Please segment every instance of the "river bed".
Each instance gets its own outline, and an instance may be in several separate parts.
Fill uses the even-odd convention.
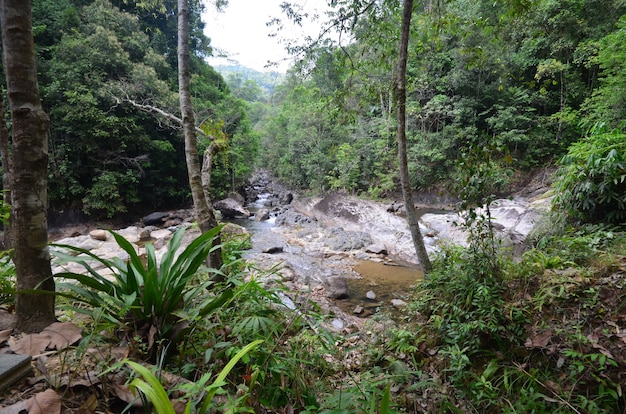
[[[293,270],[296,278],[312,288],[322,286],[325,278],[332,276],[343,276],[348,284],[348,298],[328,300],[346,314],[353,314],[362,318],[371,316],[380,308],[386,311],[392,311],[391,301],[395,299],[406,300],[410,290],[418,280],[422,280],[422,274],[418,267],[409,263],[395,262],[389,258],[381,255],[371,260],[357,259],[353,253],[329,254],[320,250],[313,243],[307,244],[292,237],[300,229],[275,225],[276,217],[272,214],[269,220],[259,221],[254,219],[254,215],[261,209],[267,208],[265,202],[270,194],[261,194],[255,202],[245,207],[253,215],[249,218],[231,220],[236,224],[245,227],[251,234],[252,248],[243,255],[250,262],[269,261],[267,250],[273,249],[278,251],[271,254],[271,263],[281,262]]]

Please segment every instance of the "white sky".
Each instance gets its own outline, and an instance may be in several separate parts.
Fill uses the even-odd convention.
[[[237,62],[242,65],[260,71],[274,70],[285,73],[291,62],[280,62],[278,67],[264,68],[268,60],[277,61],[289,57],[283,45],[279,43],[279,37],[290,38],[302,37],[305,32],[311,35],[317,34],[317,24],[307,22],[302,28],[291,25],[283,30],[278,37],[269,37],[276,27],[267,27],[266,23],[276,16],[286,23],[287,19],[278,6],[286,0],[230,0],[224,12],[216,12],[214,7],[208,2],[203,20],[206,24],[205,34],[211,38],[211,45],[215,48],[225,51],[229,56],[231,60],[210,58],[209,63],[213,65]],[[292,2],[301,5],[311,14],[317,12],[326,6],[326,0],[292,0]]]

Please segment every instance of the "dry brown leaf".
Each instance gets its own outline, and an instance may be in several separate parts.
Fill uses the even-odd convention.
[[[552,331],[546,331],[541,334],[537,334],[532,337],[530,337],[526,340],[525,345],[528,348],[545,348],[551,340],[552,336]]]
[[[4,414],[20,414],[28,411],[26,405],[28,401],[29,400],[23,400],[21,401],[16,403],[10,406],[4,407],[1,408],[1,413]]]
[[[148,336],[148,349],[152,349],[152,348],[154,344],[155,337],[157,333],[157,329],[156,326],[152,325],[150,328]]]
[[[46,356],[41,356],[36,359],[36,367],[42,375],[46,376],[48,374],[48,370],[46,364],[46,363],[48,359]]]
[[[129,347],[127,346],[120,346],[116,347],[112,347],[110,350],[111,357],[115,360],[114,361],[118,362],[125,359],[129,356],[130,352]]]
[[[173,407],[176,414],[183,414],[185,413],[186,403],[180,400],[177,400],[173,401]]]
[[[56,322],[44,329],[41,333],[29,334],[23,335],[19,340],[12,337],[9,338],[8,343],[12,351],[18,354],[25,354],[34,356],[41,354],[48,348],[60,350],[76,342],[82,338],[82,334],[80,329],[70,322],[63,322],[65,323]]]
[[[38,355],[44,352],[50,343],[50,338],[46,335],[39,333],[35,334],[28,334],[24,335],[19,339],[15,339],[15,337],[10,337],[8,341],[8,345],[13,352],[17,354]]]
[[[13,331],[13,329],[6,329],[8,330],[4,330],[0,331],[0,344],[2,344],[8,340],[11,335],[11,334]]]
[[[79,408],[80,411],[85,413],[90,412],[95,412],[96,409],[98,404],[98,400],[95,394],[91,394],[88,398]]]
[[[48,389],[45,391],[37,394],[26,402],[26,407],[29,414],[61,414],[61,400],[59,395],[52,389]]]
[[[130,390],[129,386],[124,384],[113,384],[112,387],[114,392],[117,397],[123,401],[128,403],[132,403],[134,406],[139,407],[143,406],[142,400],[135,395]]]
[[[89,371],[86,375],[79,377],[73,377],[71,382],[66,385],[73,387],[77,387],[81,386],[86,387],[91,387],[95,385],[100,384],[101,381],[98,373],[94,371]]]
[[[615,333],[618,335],[620,334],[621,330],[620,326],[614,322],[609,320],[610,321],[605,321],[606,324],[614,328],[615,329]]]
[[[60,350],[69,346],[79,341],[82,337],[82,330],[70,322],[57,322],[52,324],[43,330],[41,334],[47,334],[50,338],[50,348]]]

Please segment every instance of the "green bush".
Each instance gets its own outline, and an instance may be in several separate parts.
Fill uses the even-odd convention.
[[[153,244],[147,244],[145,263],[137,253],[134,246],[122,236],[111,231],[117,243],[129,256],[128,262],[116,257],[112,259],[100,258],[87,250],[67,245],[55,244],[54,254],[67,262],[74,262],[84,266],[86,273],[60,272],[55,277],[72,281],[59,284],[59,294],[89,305],[73,309],[91,316],[96,320],[102,318],[125,331],[148,338],[148,350],[154,358],[159,349],[155,346],[177,341],[187,324],[177,315],[187,305],[193,302],[199,316],[206,315],[224,304],[232,295],[232,291],[228,289],[219,296],[206,296],[207,288],[211,281],[194,284],[190,282],[213,248],[213,240],[221,230],[219,226],[200,235],[179,253],[184,229],[179,229],[172,237],[159,264]],[[93,268],[92,263],[103,265],[112,275],[107,276]]]
[[[571,218],[589,223],[621,224],[626,218],[626,134],[615,131],[607,132],[601,123],[593,127],[589,136],[572,145],[567,154],[561,160],[556,183],[557,196],[555,200],[555,206],[565,210]]]

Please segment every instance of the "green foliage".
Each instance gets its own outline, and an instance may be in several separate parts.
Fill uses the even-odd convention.
[[[16,283],[16,272],[15,267],[11,259],[12,251],[5,251],[0,252],[0,306],[9,306],[13,305],[15,301]]]
[[[600,223],[615,224],[622,223],[626,217],[626,135],[615,131],[607,132],[602,125],[597,125],[591,132],[589,136],[571,146],[567,155],[563,157],[555,186],[557,193],[555,200],[556,206],[563,209],[574,219],[589,223]]]
[[[212,405],[215,394],[219,392],[225,384],[225,379],[240,359],[264,341],[258,340],[249,344],[243,348],[233,356],[219,374],[215,378],[211,384],[207,385],[214,373],[206,373],[201,379],[194,383],[181,387],[186,393],[183,399],[190,401],[186,404],[185,413],[204,413],[208,412]],[[175,410],[173,402],[169,398],[167,393],[155,375],[145,367],[128,359],[125,363],[142,376],[144,380],[136,378],[130,383],[131,390],[139,389],[148,399],[153,405],[158,414],[174,414]],[[246,399],[240,397],[238,402]],[[231,412],[236,407],[230,407]]]
[[[511,171],[501,166],[498,162],[494,160],[497,149],[490,145],[476,147],[470,146],[467,153],[463,153],[457,166],[458,176],[455,192],[461,200],[460,207],[462,211],[462,226],[467,230],[470,253],[467,258],[470,262],[469,267],[475,272],[490,277],[500,274],[498,252],[499,242],[496,237],[491,220],[491,204],[509,183]]]
[[[94,178],[92,186],[88,191],[83,201],[83,209],[86,214],[91,215],[103,214],[109,218],[113,217],[116,213],[122,213],[126,212],[129,206],[132,206],[138,202],[139,198],[137,185],[139,180],[135,171],[129,170],[124,173],[108,172],[104,172]]]
[[[50,138],[49,195],[51,208],[55,210],[78,209],[96,218],[107,217],[133,212],[177,207],[189,201],[188,179],[184,159],[184,150],[178,127],[163,117],[144,112],[129,102],[153,107],[173,115],[178,113],[176,55],[177,24],[170,13],[177,8],[174,0],[159,2],[118,2],[114,5],[108,0],[80,2],[42,0],[33,5],[33,22],[38,53],[39,83],[45,108],[51,119]],[[218,131],[231,139],[224,162],[215,161],[213,186],[215,196],[223,195],[231,185],[245,179],[254,158],[258,140],[251,132],[244,101],[234,98],[222,77],[205,63],[204,58],[209,52],[208,40],[202,32],[202,2],[191,2],[191,69],[194,106],[199,120],[223,121],[223,127]]]
[[[433,271],[417,288],[415,310],[428,318],[428,327],[437,333],[437,337],[444,344],[462,349],[464,354],[471,355],[489,350],[509,351],[522,342],[524,320],[520,311],[515,308],[508,308],[504,300],[505,286],[503,275],[491,268],[493,259],[488,258],[486,264],[474,257],[472,251],[459,248],[446,248],[435,262]]]
[[[59,284],[60,294],[84,303],[92,308],[75,307],[75,310],[92,316],[100,316],[131,334],[143,332],[149,334],[148,351],[154,356],[158,350],[152,345],[167,346],[163,341],[176,342],[181,331],[177,311],[191,303],[192,298],[205,298],[204,292],[211,280],[193,286],[190,282],[213,248],[213,240],[222,228],[217,227],[204,233],[191,242],[186,248],[178,252],[185,229],[181,229],[174,233],[168,245],[167,251],[158,263],[154,247],[150,244],[146,244],[146,256],[144,261],[137,253],[135,246],[115,232],[111,232],[117,243],[128,256],[128,262],[116,257],[112,259],[101,258],[84,249],[66,245],[53,245],[56,249],[53,253],[65,262],[77,263],[84,267],[86,274],[63,272],[56,274],[56,278],[67,279],[73,281]],[[227,290],[219,296],[207,298],[195,303],[199,316],[206,315],[225,303],[232,292]],[[103,266],[110,275],[93,268],[93,262]],[[211,272],[220,272],[216,268]]]
[[[624,92],[626,84],[626,71],[622,63],[626,57],[626,16],[622,15],[617,25],[616,29],[599,41],[586,43],[591,52],[584,55],[587,59],[586,64],[591,67],[600,67],[600,84],[591,97],[585,103],[584,108],[587,113],[584,122],[587,126],[605,122],[610,130],[617,129],[624,133],[626,126],[624,120],[626,116],[626,96]]]

